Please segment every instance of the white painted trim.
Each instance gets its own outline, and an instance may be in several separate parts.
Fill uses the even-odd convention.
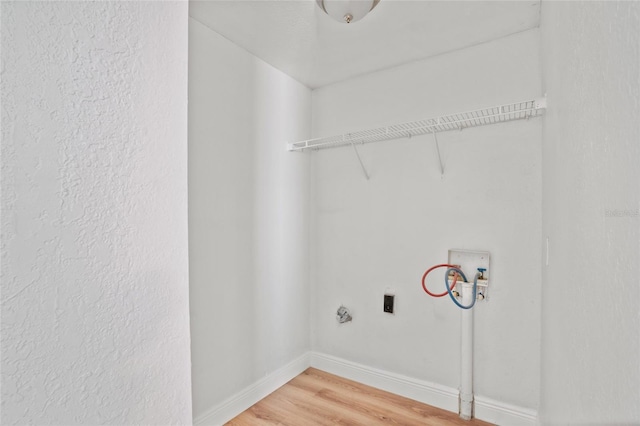
[[[295,377],[300,374],[310,366],[310,352],[303,355],[244,389],[217,405],[193,420],[194,425],[212,425],[216,426],[221,425],[235,417]]]
[[[456,389],[434,383],[420,380],[370,367],[364,365],[321,353],[311,352],[311,366],[318,369],[367,385],[418,401],[436,407],[449,411],[458,412],[458,390]]]
[[[474,399],[474,416],[479,419],[499,425],[520,426],[534,426],[538,424],[537,417],[537,411],[535,410],[512,405],[477,395]]]
[[[238,415],[304,371],[310,366],[329,373],[415,400],[438,408],[457,413],[459,390],[450,387],[409,377],[375,368],[329,355],[316,352],[308,352],[212,408],[194,420],[194,425],[221,425]],[[537,411],[508,404],[488,398],[475,395],[474,400],[474,417],[494,424],[514,426],[537,426]]]
[[[383,390],[415,400],[438,408],[457,413],[459,393],[458,389],[389,372],[321,353],[311,352],[310,361],[312,367]],[[519,426],[537,426],[537,411],[504,403],[488,398],[475,395],[474,400],[474,418],[500,425]]]

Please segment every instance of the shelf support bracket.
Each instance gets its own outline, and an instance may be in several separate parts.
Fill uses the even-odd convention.
[[[441,153],[439,148],[439,144],[437,138],[437,136],[435,130],[432,134],[434,139],[438,157],[441,175],[441,178],[444,174],[444,168],[442,160]]]
[[[359,162],[366,180],[369,180],[369,176],[363,163],[360,156],[356,146],[355,145],[353,141],[351,141],[351,144],[353,148],[357,158]]]

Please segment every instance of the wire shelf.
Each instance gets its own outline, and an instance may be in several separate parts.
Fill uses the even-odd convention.
[[[452,114],[428,119],[393,125],[339,135],[306,140],[288,144],[288,151],[299,151],[324,149],[356,144],[362,144],[437,133],[494,124],[540,116],[546,107],[546,97],[532,100],[501,105],[467,112]]]

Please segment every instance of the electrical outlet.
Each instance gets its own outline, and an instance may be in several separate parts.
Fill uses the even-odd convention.
[[[385,294],[384,297],[384,303],[383,308],[384,312],[389,313],[394,313],[394,295]]]

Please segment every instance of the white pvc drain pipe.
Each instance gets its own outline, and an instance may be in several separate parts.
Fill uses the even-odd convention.
[[[460,417],[465,420],[470,420],[473,415],[473,402],[474,398],[473,393],[473,309],[461,309],[461,360],[460,411]],[[461,288],[462,304],[466,306],[470,305],[473,301],[473,283],[461,283]]]

